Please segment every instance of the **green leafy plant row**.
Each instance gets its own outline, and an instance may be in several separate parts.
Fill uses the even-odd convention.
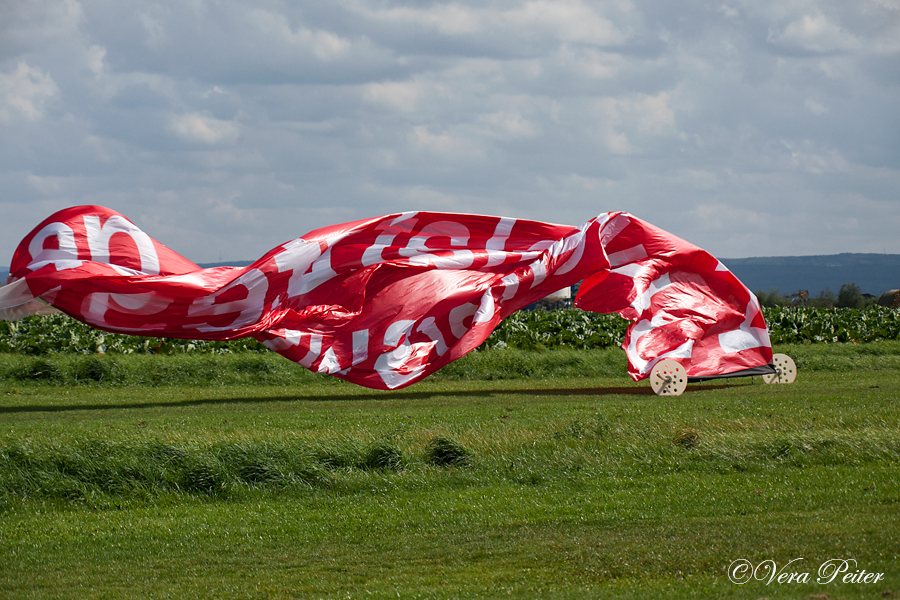
[[[222,342],[141,337],[106,333],[63,315],[32,316],[19,322],[0,322],[0,352],[37,356],[58,353],[107,354],[170,354],[193,353],[222,354],[265,351],[265,347],[251,338]],[[562,348],[581,349],[596,349],[620,346],[624,337],[628,322],[614,314],[597,314],[574,309],[519,311],[503,321],[483,345],[485,349],[517,348],[524,350],[536,350]],[[862,309],[793,307],[763,308],[773,344],[795,343],[868,342],[900,339],[900,310],[877,306]]]
[[[54,353],[113,354],[169,354],[192,353],[223,354],[252,351],[257,352],[268,351],[265,347],[251,338],[247,338],[225,342],[197,340],[159,338],[113,334],[102,331],[62,314],[32,316],[16,322],[0,321],[0,353],[12,353],[38,356]]]
[[[781,307],[763,309],[769,330],[772,344],[795,343],[871,342],[883,340],[900,340],[900,310],[878,306],[872,306],[864,309],[837,308],[833,309],[821,309],[802,307]]]
[[[854,342],[858,343],[900,339],[900,310],[878,306],[871,306],[863,309],[837,308],[787,307],[763,308],[772,344]],[[614,314],[596,314],[573,309],[550,311],[521,311],[509,317],[499,326],[484,344],[491,348],[514,347],[527,350],[564,347],[591,349],[622,345],[628,322]]]

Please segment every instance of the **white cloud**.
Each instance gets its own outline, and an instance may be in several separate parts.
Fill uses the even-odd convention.
[[[290,27],[285,16],[262,10],[253,10],[249,16],[261,34],[272,41],[311,50],[314,55],[321,60],[327,61],[345,54],[349,51],[351,44],[349,40],[325,30],[314,30],[301,26],[294,30]]]
[[[0,73],[0,121],[8,121],[14,119],[16,115],[23,116],[27,119],[33,121],[39,119],[43,114],[44,106],[47,101],[58,94],[59,88],[50,76],[46,74],[39,68],[30,67],[26,62],[19,62],[14,71],[10,73]]]
[[[852,251],[877,243],[888,251],[900,252],[900,242],[890,225],[900,221],[900,149],[896,142],[900,124],[900,8],[895,0],[718,0],[712,3],[663,3],[644,0],[359,0],[246,3],[239,0],[121,3],[98,0],[18,0],[0,5],[0,184],[5,218],[0,221],[0,266],[24,233],[51,212],[69,204],[110,204],[197,261],[218,260],[217,240],[229,239],[226,258],[253,259],[281,241],[321,226],[399,210],[436,209],[489,213],[576,224],[606,210],[627,210],[723,256]],[[832,237],[822,224],[839,221],[850,199],[875,211],[857,211],[858,232]]]
[[[601,45],[621,44],[627,39],[627,35],[619,30],[611,21],[600,14],[594,7],[579,0],[536,0],[525,3],[522,7],[502,12],[500,19],[513,27],[536,30],[545,30],[552,33],[555,38],[567,42],[576,42]]]
[[[598,117],[601,136],[607,148],[615,154],[631,154],[640,150],[631,139],[641,134],[656,136],[674,133],[675,112],[670,106],[672,94],[667,91],[653,96],[643,95],[621,98],[602,98],[594,101],[595,111]]]
[[[784,143],[790,152],[790,164],[792,168],[814,175],[820,175],[847,172],[850,168],[850,164],[838,151],[820,148],[808,141],[797,144]]]
[[[144,42],[148,47],[157,50],[161,49],[168,41],[164,23],[166,18],[165,9],[159,6],[154,6],[151,11],[142,11],[138,13],[138,18],[144,30],[145,35]]]
[[[93,45],[87,49],[87,54],[86,58],[88,67],[93,74],[98,78],[104,73],[104,59],[106,55],[106,49],[97,45]]]
[[[454,2],[414,8],[408,7],[371,8],[362,0],[346,3],[355,12],[373,20],[411,25],[434,30],[449,36],[471,36],[478,33],[492,36],[496,34],[530,38],[544,36],[563,42],[573,42],[602,45],[621,44],[628,38],[627,33],[620,31],[602,12],[604,6],[577,0],[535,0],[518,3],[510,8],[498,8],[489,4],[473,7]]]
[[[846,51],[856,49],[860,46],[860,42],[852,35],[842,30],[841,27],[831,21],[822,13],[804,15],[800,18],[791,22],[780,32],[770,32],[769,40],[775,42],[816,52]]]
[[[411,112],[416,109],[418,102],[423,93],[423,84],[413,81],[403,82],[384,82],[365,84],[363,94],[364,98],[371,101],[388,105],[404,112]]]
[[[45,195],[50,195],[57,194],[61,191],[64,178],[50,176],[42,177],[34,175],[28,175],[26,178],[30,186],[34,188],[39,193]]]
[[[718,176],[712,171],[701,169],[682,169],[676,174],[675,181],[679,184],[698,189],[707,190],[715,189],[720,184]]]
[[[629,66],[629,61],[619,53],[601,52],[594,49],[578,46],[573,48],[568,43],[561,47],[557,56],[558,62],[564,65],[570,65],[577,71],[590,78],[597,79],[609,79],[618,75]]]
[[[169,130],[184,141],[201,143],[210,145],[237,140],[240,134],[240,129],[238,125],[231,121],[222,120],[196,113],[191,113],[172,117],[169,124]]]
[[[444,34],[452,35],[469,34],[481,31],[484,25],[485,11],[468,7],[455,3],[434,6],[426,8],[393,7],[386,9],[373,9],[368,7],[365,2],[357,1],[349,4],[355,12],[365,15],[369,19],[413,24],[435,29]]]
[[[531,137],[537,135],[539,131],[536,125],[525,118],[520,114],[516,112],[508,112],[504,111],[485,115],[483,115],[478,119],[489,127],[490,134],[502,138],[516,138]]]
[[[827,113],[828,109],[822,104],[811,99],[807,99],[805,102],[805,107],[809,110],[816,115],[822,115]]]
[[[430,132],[426,126],[415,126],[409,137],[411,142],[415,147],[443,155],[445,158],[459,160],[471,160],[483,155],[483,150],[474,142],[460,132],[451,132],[447,131],[435,134]]]
[[[0,58],[9,50],[27,52],[33,49],[39,49],[50,43],[64,37],[77,29],[78,25],[83,22],[84,16],[81,4],[76,0],[6,0],[0,4]]]

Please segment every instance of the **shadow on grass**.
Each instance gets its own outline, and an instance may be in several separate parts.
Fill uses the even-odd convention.
[[[137,409],[188,406],[267,403],[278,402],[313,402],[401,400],[436,398],[464,398],[515,395],[542,396],[595,396],[618,395],[651,396],[655,394],[649,386],[635,387],[549,388],[545,389],[508,389],[402,392],[393,392],[389,391],[355,394],[342,393],[288,396],[221,398],[207,398],[164,402],[130,402],[118,404],[81,404],[72,406],[52,405],[44,405],[5,407],[0,406],[0,413],[57,412],[71,411]],[[685,393],[694,393],[726,389],[735,385],[707,385],[689,385]]]

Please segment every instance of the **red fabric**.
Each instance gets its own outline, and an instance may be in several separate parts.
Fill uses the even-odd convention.
[[[24,279],[31,293],[75,318],[107,331],[153,336],[224,340],[250,335],[282,355],[310,369],[373,388],[390,389],[408,386],[479,346],[503,318],[553,292],[584,279],[575,305],[595,312],[615,312],[637,322],[630,327],[625,344],[632,378],[645,378],[657,360],[669,356],[679,359],[692,377],[722,374],[771,363],[771,349],[756,298],[710,254],[625,213],[605,213],[578,228],[531,221],[475,215],[416,212],[389,215],[320,229],[277,247],[249,266],[202,269],[151,238],[120,214],[100,206],[66,208],[47,219],[20,242],[10,268],[12,280]]]
[[[722,375],[772,363],[772,352],[768,334],[758,300],[728,269],[709,253],[671,234],[625,213],[613,213],[602,228],[601,241],[611,263],[609,273],[596,273],[583,283],[575,301],[576,307],[595,312],[615,312],[632,321],[623,344],[628,356],[630,374],[634,380],[645,378],[658,360],[671,357],[681,363],[690,377]]]

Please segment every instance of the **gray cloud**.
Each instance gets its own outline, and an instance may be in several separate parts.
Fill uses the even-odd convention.
[[[722,256],[900,251],[900,149],[899,145],[900,7],[894,0],[864,0],[854,3],[821,0],[696,2],[549,0],[478,2],[203,2],[115,2],[100,0],[20,1],[0,7],[0,211],[0,254],[9,258],[19,239],[54,210],[73,204],[102,204],[121,211],[158,239],[196,261],[253,259],[278,243],[324,225],[402,210],[439,210],[499,214],[576,224],[606,210],[628,210]]]

